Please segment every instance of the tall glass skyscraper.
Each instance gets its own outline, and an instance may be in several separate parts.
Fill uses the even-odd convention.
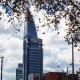
[[[42,40],[37,37],[37,34],[35,26],[34,21],[31,14],[29,10],[28,10],[27,14],[28,12],[28,16],[26,18],[25,26],[24,30],[24,34],[23,49],[24,50],[23,59],[24,73],[24,80],[28,80],[28,75],[31,73],[37,73],[42,74],[43,72],[43,53],[42,44]]]

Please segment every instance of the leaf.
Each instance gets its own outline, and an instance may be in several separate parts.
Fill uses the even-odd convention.
[[[2,19],[0,16],[0,21]]]
[[[2,15],[2,12],[0,12],[0,15]]]
[[[41,33],[44,34],[45,34],[45,32]]]

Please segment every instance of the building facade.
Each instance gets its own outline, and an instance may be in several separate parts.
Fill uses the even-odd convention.
[[[32,73],[39,73],[41,75],[43,72],[43,53],[42,44],[42,40],[37,37],[37,34],[34,22],[32,16],[31,18],[31,14],[29,10],[28,9],[28,14],[29,14],[26,18],[25,26],[24,30],[24,34],[23,49],[24,50],[23,59],[24,73],[24,80],[28,80],[28,75]]]
[[[23,80],[23,64],[21,63],[19,63],[17,68],[16,71],[16,80]]]
[[[43,80],[66,80],[66,73],[60,72],[47,72],[49,73],[45,73],[43,76]]]
[[[28,75],[28,80],[40,80],[40,74],[36,73],[38,74],[34,73],[32,73]],[[42,80],[43,80],[43,79],[42,78]]]

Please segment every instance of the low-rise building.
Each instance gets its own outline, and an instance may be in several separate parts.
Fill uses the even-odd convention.
[[[50,72],[43,75],[43,80],[64,80],[66,77],[66,73],[60,72]]]
[[[21,63],[19,63],[17,68],[16,71],[16,80],[23,80],[23,64]]]
[[[40,74],[38,73],[32,73],[28,75],[28,80],[40,80]]]

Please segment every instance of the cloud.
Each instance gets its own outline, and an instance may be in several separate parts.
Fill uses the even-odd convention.
[[[11,74],[15,74],[18,63],[22,63],[23,60],[22,60],[22,57],[23,57],[23,47],[22,47],[22,43],[23,41],[17,38],[17,39],[16,38],[13,38],[8,41],[8,43],[4,49],[4,51],[0,55],[4,56],[4,64],[3,65],[5,65],[3,66],[3,72],[5,72],[3,73],[4,76],[6,77],[2,77],[5,78],[6,80],[10,80],[12,78],[12,80],[15,80],[14,78],[15,78],[15,75],[11,75]],[[4,73],[6,73],[5,75]],[[7,75],[7,74],[9,74]],[[3,42],[4,43],[4,42]],[[6,43],[6,42],[5,43]],[[16,45],[17,45],[17,46]],[[1,51],[0,52],[1,52]],[[3,80],[4,80],[4,79]]]
[[[15,80],[16,78],[16,69],[18,65],[18,63],[22,63],[23,61],[23,57],[22,59],[23,55],[23,26],[22,29],[21,27],[22,31],[17,33],[18,34],[13,35],[13,33],[16,33],[12,30],[12,26],[9,22],[7,25],[7,22],[3,19],[1,20],[0,21],[0,56],[4,56],[3,63],[3,80]]]
[[[43,61],[44,68],[44,72],[50,72],[51,70],[54,71],[63,71],[59,69],[58,70],[56,66],[58,65],[62,67],[63,67],[63,68],[66,73],[67,67],[68,65],[72,63],[72,45],[68,45],[68,44],[69,43],[65,42],[65,38],[64,38],[66,34],[66,33],[65,29],[68,28],[65,24],[65,22],[64,24],[65,19],[63,19],[62,18],[61,23],[59,26],[59,32],[61,33],[57,34],[57,31],[53,30],[55,31],[46,31],[46,30],[45,28],[46,33],[44,34],[41,33],[43,32],[38,32],[39,39],[40,38],[44,39],[43,40],[43,44],[44,56],[44,60],[43,58],[44,62]],[[74,47],[74,55],[75,69],[75,74],[79,69],[79,64],[80,64],[79,62],[80,58],[79,60],[80,53],[79,55],[78,47],[76,47],[78,48]],[[70,74],[72,70],[71,67],[71,65],[69,70]],[[43,29],[42,27],[41,31]]]

